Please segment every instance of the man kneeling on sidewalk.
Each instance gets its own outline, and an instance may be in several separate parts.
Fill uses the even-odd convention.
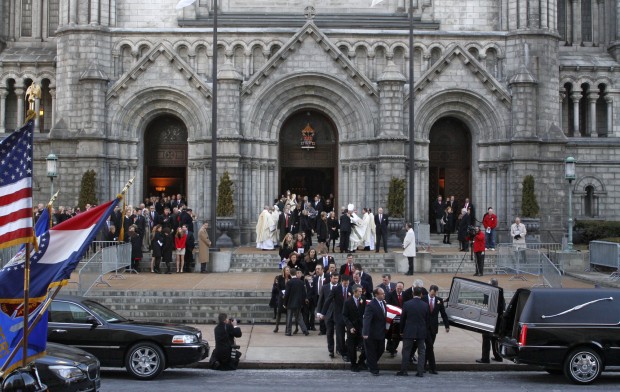
[[[242,336],[241,330],[237,325],[237,321],[233,319],[229,319],[226,313],[220,313],[218,316],[218,325],[214,328],[215,342],[216,345],[209,362],[209,368],[216,370],[236,370],[238,366],[241,354],[237,349],[240,347],[235,345],[235,339]]]

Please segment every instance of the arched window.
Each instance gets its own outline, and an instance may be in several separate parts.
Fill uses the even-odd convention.
[[[406,70],[405,50],[401,47],[398,47],[394,49],[394,56],[393,58],[395,63],[400,71],[404,75],[409,73]]]
[[[375,53],[375,73],[378,78],[383,72],[387,63],[386,54],[386,50],[384,47],[380,46],[376,48]]]
[[[567,27],[568,25],[567,20],[569,20],[567,16],[568,8],[566,2],[569,0],[558,0],[557,6],[558,6],[557,26],[558,32],[560,36],[562,41],[569,41],[568,36]]]
[[[124,45],[121,49],[121,70],[120,75],[124,74],[129,71],[133,63],[133,57],[131,51],[131,47],[128,45]]]
[[[55,36],[55,32],[59,26],[59,15],[60,17],[59,8],[59,0],[48,0],[48,36],[51,37]]]
[[[233,62],[234,66],[239,73],[245,76],[246,76],[244,71],[245,65],[245,57],[244,48],[240,45],[238,45],[234,47]]]
[[[595,200],[596,198],[594,194],[594,188],[591,184],[585,188],[584,205],[584,215],[588,217],[594,217],[598,215],[597,206]]]
[[[496,49],[492,48],[489,48],[486,52],[486,54],[485,65],[488,72],[496,78],[500,77],[499,76],[498,68],[498,58]]]
[[[362,46],[358,46],[355,50],[356,55],[355,56],[355,60],[356,66],[360,72],[360,73],[365,74],[367,73],[367,67],[368,55],[366,47]]]
[[[592,0],[581,0],[581,22],[582,38],[582,42],[592,42]]]
[[[442,52],[440,48],[436,47],[431,50],[430,64],[431,68],[440,58],[442,54]]]
[[[21,5],[21,37],[32,37],[32,0],[22,0]]]
[[[258,71],[258,70],[262,68],[266,61],[265,55],[264,55],[262,47],[259,45],[255,45],[252,51],[252,68],[251,72],[254,73]]]
[[[607,112],[607,103],[605,99],[607,93],[606,84],[601,84],[598,86],[599,92],[598,98],[596,102],[596,130],[599,137],[605,137],[609,135],[609,130],[607,124],[608,117]]]
[[[468,48],[468,53],[472,55],[476,60],[479,60],[479,52],[477,48],[472,46],[473,47]]]

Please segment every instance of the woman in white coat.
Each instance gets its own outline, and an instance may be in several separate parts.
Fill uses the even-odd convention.
[[[414,259],[416,255],[416,243],[415,234],[411,223],[407,222],[405,226],[405,230],[407,231],[403,244],[403,250],[404,248],[403,254],[408,260],[408,271],[405,275],[413,275],[414,269]]]

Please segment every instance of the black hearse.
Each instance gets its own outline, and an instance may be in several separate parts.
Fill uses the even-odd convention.
[[[495,332],[500,340],[500,354],[506,359],[519,363],[542,366],[550,374],[563,374],[576,384],[588,384],[594,381],[606,367],[620,366],[620,290],[599,288],[583,289],[519,288],[508,304],[505,312],[496,325]],[[493,311],[498,296],[489,295],[485,304],[479,299],[493,293],[494,286],[461,278],[454,278],[446,310],[452,324],[482,332],[492,332]]]

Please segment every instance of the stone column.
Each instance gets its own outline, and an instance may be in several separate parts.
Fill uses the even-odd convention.
[[[572,46],[579,46],[582,42],[581,19],[581,0],[571,0],[573,18],[572,22],[573,28],[573,39]]]
[[[480,208],[489,204],[489,196],[488,191],[490,191],[488,184],[488,167],[482,166],[480,168],[480,180],[482,197],[479,199],[482,203],[478,203],[479,207]],[[470,195],[473,197],[475,195]]]
[[[570,95],[573,105],[573,128],[574,126],[573,136],[580,136],[581,133],[579,127],[579,102],[582,97],[582,96],[581,92],[572,92]]]
[[[20,128],[22,125],[24,121],[24,95],[25,91],[24,88],[15,88],[15,93],[17,97],[17,116],[16,129]]]
[[[6,132],[6,108],[5,110],[6,104],[6,98],[8,95],[8,90],[5,88],[0,88],[0,133],[2,133]]]
[[[491,186],[490,192],[491,196],[490,201],[490,205],[488,206],[492,206],[495,209],[497,214],[498,198],[498,191],[497,193],[498,187],[498,172],[496,167],[494,167],[490,169],[490,188]]]
[[[40,40],[42,37],[42,26],[41,22],[43,13],[43,1],[32,1],[32,37]]]
[[[590,137],[594,138],[598,137],[596,113],[596,103],[599,97],[599,92],[590,92],[587,97],[589,105],[589,127]]]
[[[537,125],[536,121],[537,115],[537,99],[536,88],[538,83],[523,64],[517,73],[510,79],[509,85],[512,89],[512,134],[513,138],[530,138],[537,137]]]
[[[592,37],[591,40],[593,46],[598,46],[600,42],[599,34],[600,28],[601,26],[598,24],[599,20],[599,7],[597,3],[596,6],[592,7],[591,16]],[[596,1],[598,4],[598,0],[592,0],[592,4]]]
[[[606,129],[607,137],[612,137],[614,136],[613,125],[613,98],[608,95],[604,97],[607,105],[607,110]]]
[[[350,198],[350,193],[349,189],[350,185],[350,176],[349,165],[342,165],[342,181],[339,181],[342,185],[340,201],[342,206],[346,206],[349,202]],[[336,206],[333,207],[336,208]]]
[[[55,123],[56,103],[56,89],[50,87],[49,92],[51,97],[51,101],[52,105],[49,118],[52,120],[49,124],[50,128],[51,129]]]
[[[34,123],[34,128],[35,132],[39,131],[39,127],[40,121],[39,116],[40,104],[40,100],[39,98],[35,98],[34,107],[35,114]]]
[[[382,137],[393,137],[402,135],[403,131],[403,104],[404,86],[406,79],[392,60],[389,60],[385,70],[377,81],[379,88],[380,100],[379,117],[379,131],[377,136]]]

